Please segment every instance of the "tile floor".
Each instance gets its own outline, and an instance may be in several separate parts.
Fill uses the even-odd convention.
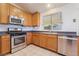
[[[62,56],[60,55],[55,53],[42,48],[38,47],[34,45],[30,45],[25,48],[15,53],[7,55],[8,56]]]

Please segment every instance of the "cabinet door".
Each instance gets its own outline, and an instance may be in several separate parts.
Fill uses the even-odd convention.
[[[31,32],[27,32],[26,39],[26,44],[31,44],[32,42],[32,33]]]
[[[33,33],[33,41],[32,42],[37,45],[40,45],[40,41],[39,34],[35,33]]]
[[[77,49],[78,53],[77,53],[79,57],[79,37],[76,39],[78,39],[77,42]]]
[[[1,3],[0,4],[0,23],[8,23],[9,21],[9,4]]]
[[[43,34],[40,34],[40,46],[46,48],[47,48],[47,35]]]
[[[23,11],[20,9],[12,5],[10,5],[10,15],[12,16],[23,17]]]
[[[33,26],[39,26],[40,20],[40,14],[37,12],[38,13],[34,13],[32,17],[33,18],[32,23]]]
[[[23,11],[21,9],[17,8],[18,9],[17,14],[18,17],[23,18],[24,18],[23,13]]]
[[[25,11],[23,14],[24,16],[24,24],[23,25],[27,26],[28,15]]]
[[[28,13],[25,12],[24,15],[24,25],[27,26],[32,26],[32,14]]]
[[[28,14],[27,26],[32,26],[32,15],[33,14],[29,13]]]
[[[10,36],[8,35],[4,35],[6,36],[2,36],[0,40],[1,40],[1,54],[5,54],[10,52]]]
[[[17,16],[18,9],[14,6],[12,5],[10,5],[10,16]]]
[[[53,51],[57,51],[58,47],[57,49],[58,45],[57,47],[58,42],[57,35],[48,35],[47,48],[53,50]]]

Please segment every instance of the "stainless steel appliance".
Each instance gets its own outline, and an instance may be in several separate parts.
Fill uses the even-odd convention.
[[[26,33],[21,31],[23,30],[20,28],[10,28],[8,29],[11,36],[11,53],[13,53],[19,50],[24,48],[25,46],[26,48]]]
[[[61,54],[69,56],[76,56],[77,54],[77,40],[76,35],[72,33],[73,34],[67,33],[59,33],[58,38],[58,52]]]
[[[19,18],[15,16],[10,16],[9,23],[12,24],[16,24],[23,25],[24,21],[24,18]]]

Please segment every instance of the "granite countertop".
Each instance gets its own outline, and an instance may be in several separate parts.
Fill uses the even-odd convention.
[[[64,36],[68,35],[73,36],[79,36],[79,35],[77,35],[77,32],[73,31],[49,31],[39,30],[41,31],[37,30],[36,31],[32,30],[34,31],[25,31],[28,32],[34,32],[46,34],[53,34],[62,35],[66,35]]]
[[[0,36],[7,34],[9,33],[6,31],[0,31]]]
[[[66,33],[70,34],[71,32],[71,35],[75,33],[75,35],[78,36],[79,36],[79,35],[76,34],[76,32],[72,31],[53,31],[41,30],[33,30],[29,31],[22,31],[25,32],[37,32],[45,34],[62,34],[63,32],[63,36],[65,32]],[[0,36],[6,34],[8,34],[8,31],[0,31]]]

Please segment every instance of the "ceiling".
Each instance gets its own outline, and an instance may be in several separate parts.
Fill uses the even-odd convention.
[[[50,9],[51,9],[63,6],[67,4],[68,3],[50,3],[50,6],[48,8],[48,3],[16,3],[14,4],[20,7],[28,12],[32,13],[37,12],[44,12]]]

